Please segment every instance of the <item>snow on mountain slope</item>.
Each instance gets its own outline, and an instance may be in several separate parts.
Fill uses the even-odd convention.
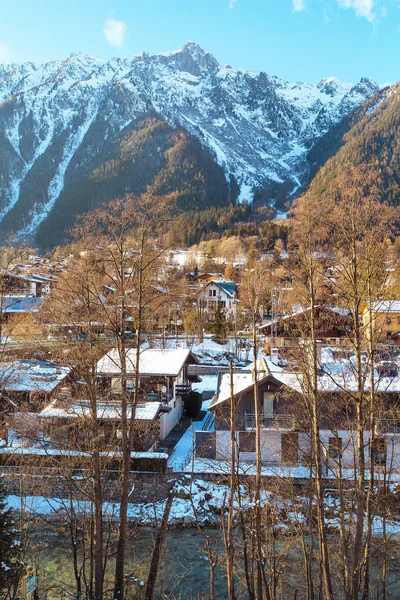
[[[217,161],[225,170],[227,176],[234,175],[241,189],[240,200],[250,199],[255,188],[266,184],[287,185],[289,199],[306,179],[308,168],[306,154],[315,141],[343,117],[379,90],[379,86],[365,77],[356,85],[341,82],[333,78],[325,79],[318,83],[288,83],[275,77],[219,65],[216,59],[193,42],[188,42],[181,50],[152,56],[146,53],[127,59],[102,60],[92,55],[73,54],[65,60],[42,64],[0,65],[0,221],[6,224],[9,213],[19,210],[23,225],[19,228],[20,235],[32,234],[54,206],[63,188],[83,169],[89,170],[99,150],[131,123],[147,114],[156,112],[172,124],[177,123],[199,138],[215,155]]]

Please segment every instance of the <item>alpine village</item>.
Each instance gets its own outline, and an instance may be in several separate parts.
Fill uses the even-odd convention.
[[[195,42],[187,42],[179,51],[105,60],[81,52],[50,62],[5,62],[0,67],[0,594],[1,600],[394,600],[400,598],[400,85],[382,85],[366,77],[351,85],[331,77],[316,83],[290,83],[269,74],[225,66]]]

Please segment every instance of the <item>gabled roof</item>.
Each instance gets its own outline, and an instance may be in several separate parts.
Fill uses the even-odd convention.
[[[202,291],[211,285],[214,285],[223,291],[229,296],[233,299],[236,297],[237,290],[237,286],[238,287],[236,283],[231,281],[218,281],[214,280],[216,281],[210,281],[203,287],[201,291]]]
[[[140,351],[139,362],[139,372],[140,376],[178,376],[184,365],[189,358],[193,364],[198,361],[189,349],[167,349],[163,350],[157,349],[146,349]],[[118,351],[115,347],[97,362],[97,371],[99,375],[117,376],[121,376],[121,365]],[[126,358],[127,374],[134,375],[136,371],[135,367],[136,363],[136,348],[129,348],[126,353]]]
[[[296,311],[291,314],[280,317],[263,325],[258,329],[262,330],[266,329],[270,327],[274,324],[284,323],[288,321],[297,319],[303,315],[310,312],[310,307],[305,308],[301,307],[296,307]],[[316,310],[325,311],[332,314],[346,319],[351,315],[349,310],[337,307],[325,306],[315,306]]]
[[[235,298],[237,289],[237,285],[235,282],[223,281],[221,282],[214,282],[216,286],[225,291],[225,293],[233,298]]]
[[[254,370],[243,370],[233,373],[233,393],[234,397],[240,396],[252,388],[254,384]],[[208,409],[213,409],[214,407],[223,403],[230,399],[231,395],[231,387],[230,374],[227,373],[220,376],[218,383],[217,391]],[[268,380],[273,381],[279,385],[279,381],[274,378],[269,369],[267,362],[264,358],[257,359],[258,373],[258,385]]]

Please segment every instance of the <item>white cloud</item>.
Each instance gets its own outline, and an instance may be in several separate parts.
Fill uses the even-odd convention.
[[[374,23],[376,16],[373,9],[374,9],[375,0],[338,0],[339,6],[343,8],[352,8],[355,10],[356,16],[358,16],[366,18],[369,21]]]
[[[13,53],[11,49],[7,45],[0,43],[0,63],[8,63],[12,61],[13,59]]]
[[[107,41],[112,47],[122,47],[126,35],[127,25],[122,21],[117,21],[111,18],[106,21],[103,31]]]
[[[293,0],[293,8],[294,12],[298,12],[303,11],[306,9],[306,0]]]
[[[232,9],[234,8],[238,0],[230,0],[229,4],[229,8]]]

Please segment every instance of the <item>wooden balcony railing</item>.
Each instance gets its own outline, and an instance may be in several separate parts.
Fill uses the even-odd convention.
[[[377,420],[376,427],[376,432],[378,435],[391,434],[400,434],[400,419],[388,418],[382,418]]]
[[[289,415],[278,414],[271,416],[266,416],[262,413],[260,416],[260,425],[261,429],[271,429],[294,430],[298,428],[296,417]],[[255,429],[256,425],[256,413],[245,413],[245,430],[251,430]]]
[[[189,394],[191,392],[192,388],[192,386],[190,382],[186,382],[188,383],[180,384],[176,384],[175,387],[175,393],[181,395]]]

